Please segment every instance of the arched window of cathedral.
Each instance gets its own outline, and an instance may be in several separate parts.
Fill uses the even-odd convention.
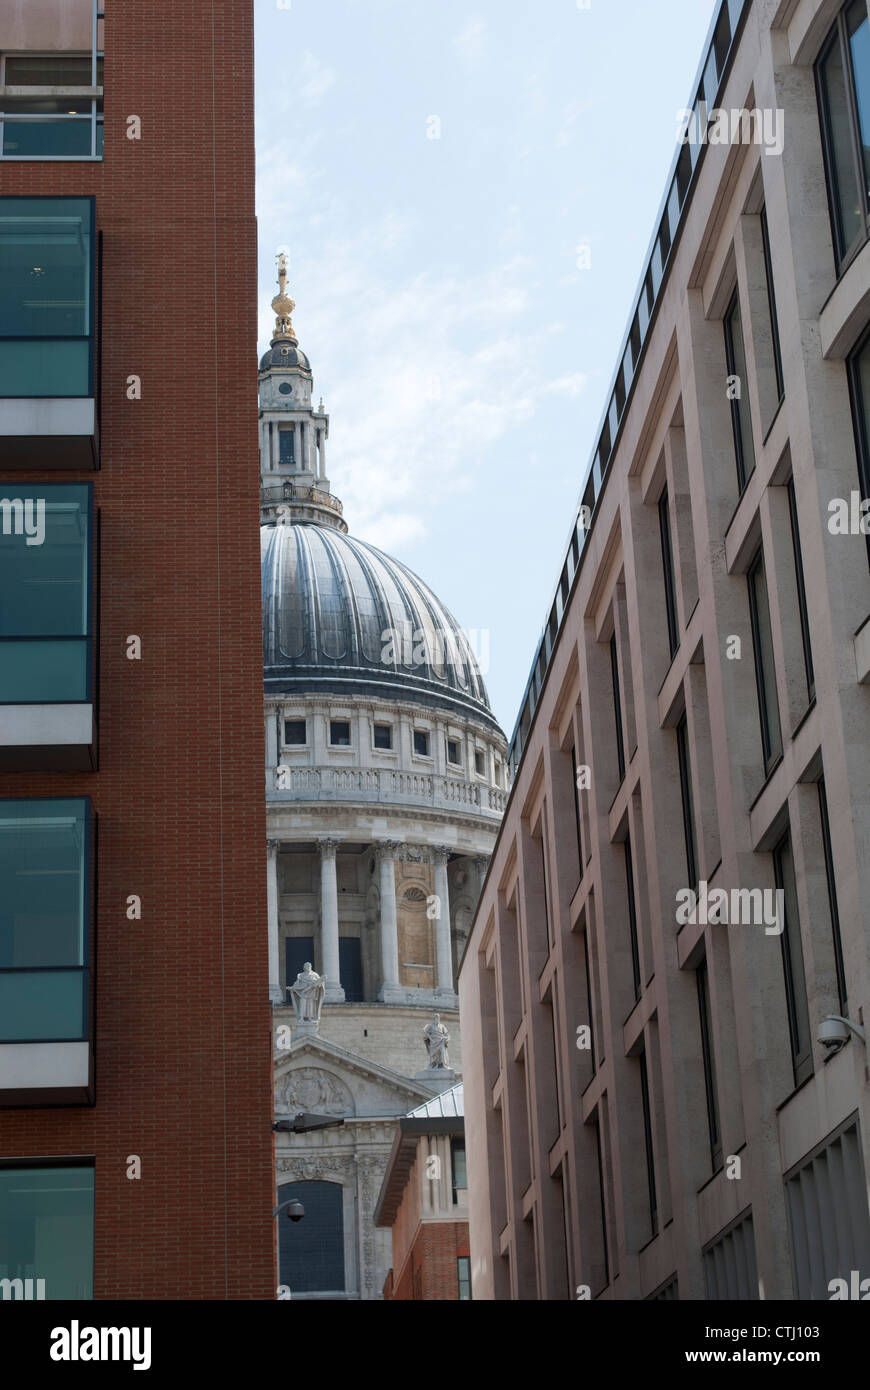
[[[340,1183],[322,1180],[285,1182],[279,1185],[277,1192],[278,1205],[292,1197],[298,1199],[304,1207],[305,1217],[297,1223],[291,1222],[284,1211],[278,1217],[280,1283],[289,1287],[292,1294],[315,1292],[345,1292],[343,1189]]]
[[[410,987],[435,988],[435,979],[433,949],[433,924],[427,916],[427,893],[417,885],[408,885],[401,894],[399,917],[400,965],[402,983]]]

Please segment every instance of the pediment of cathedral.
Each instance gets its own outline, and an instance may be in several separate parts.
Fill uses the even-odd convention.
[[[385,1115],[403,1115],[416,1104],[431,1097],[432,1091],[389,1069],[318,1037],[297,1039],[290,1048],[276,1055],[274,1084],[276,1115],[286,1115],[302,1111],[315,1114],[364,1118]]]

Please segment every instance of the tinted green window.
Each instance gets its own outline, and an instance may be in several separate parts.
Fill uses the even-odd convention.
[[[0,801],[0,1041],[79,1039],[87,1037],[87,827],[88,805],[86,798],[33,800],[17,799]]]
[[[0,1280],[44,1280],[45,1300],[89,1300],[93,1298],[94,1202],[94,1168],[84,1166],[0,1167]],[[13,1284],[3,1298],[24,1297]],[[35,1284],[31,1297],[37,1297]]]
[[[0,198],[0,396],[84,396],[91,395],[93,259],[92,201],[88,199]],[[68,126],[88,129],[87,122],[70,121]],[[19,127],[23,131],[42,123],[33,121]]]
[[[92,136],[91,100],[75,98],[56,99],[40,98],[25,100],[5,100],[3,104],[3,132],[2,153],[6,156],[28,157],[43,156],[90,156]],[[29,116],[48,116],[57,113],[60,119],[25,119]],[[61,119],[74,113],[82,114],[86,119]]]
[[[0,489],[0,703],[81,701],[88,699],[90,596],[90,488],[86,485],[27,485],[12,482]]]

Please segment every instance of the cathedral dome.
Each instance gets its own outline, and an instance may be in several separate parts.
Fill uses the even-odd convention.
[[[451,613],[412,571],[373,546],[329,526],[297,523],[261,526],[262,587],[264,618],[264,674],[266,694],[320,692],[412,701],[479,720],[500,735],[469,640]]]
[[[295,341],[288,337],[283,339],[277,338],[273,341],[269,350],[260,358],[259,372],[290,370],[301,371],[310,377],[311,373],[310,361]]]

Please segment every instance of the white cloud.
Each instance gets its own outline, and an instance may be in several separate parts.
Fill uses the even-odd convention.
[[[468,60],[474,60],[481,56],[485,47],[486,25],[483,19],[479,17],[473,17],[454,39],[453,43],[461,58]]]
[[[294,99],[309,107],[313,107],[319,104],[334,85],[336,77],[334,70],[325,66],[311,51],[305,50],[292,86]]]
[[[543,388],[544,393],[571,397],[577,397],[585,390],[589,379],[586,373],[579,372],[564,375],[549,382]]]

